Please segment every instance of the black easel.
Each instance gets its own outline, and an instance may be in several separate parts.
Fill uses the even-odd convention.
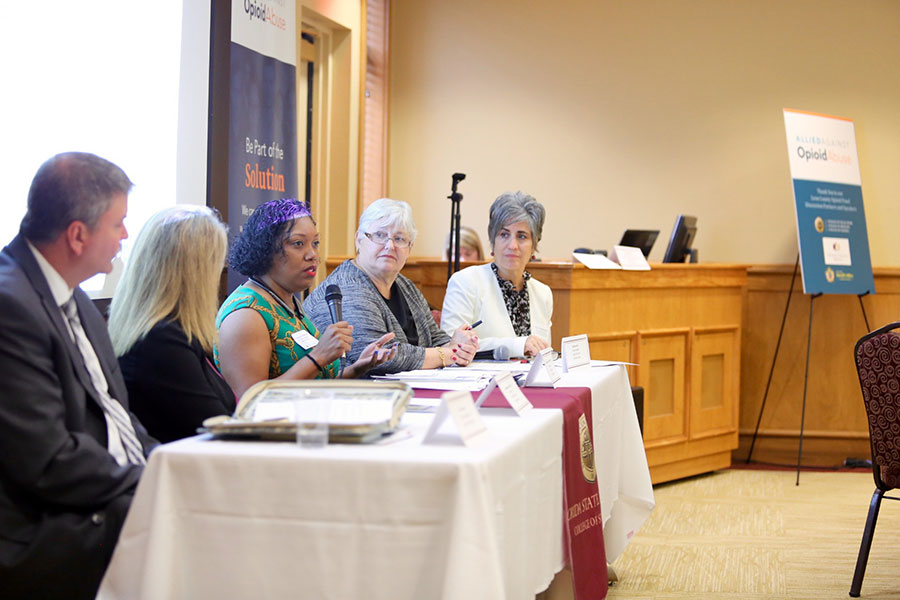
[[[751,444],[746,462],[746,464],[750,464],[763,413],[766,403],[774,371],[775,366],[782,339],[789,307],[793,292],[794,285],[799,265],[800,257],[798,253],[793,272],[782,320],[766,386]]]
[[[465,179],[466,175],[462,173],[454,173],[452,176],[452,184],[451,193],[448,197],[451,201],[450,230],[450,241],[448,259],[448,268],[447,279],[449,280],[453,273],[459,270],[460,266],[460,254],[459,250],[460,242],[460,226],[462,194],[457,192],[457,187],[459,182]]]
[[[811,352],[811,338],[813,310],[814,300],[822,295],[822,293],[811,294],[810,301],[808,332],[807,347],[802,406],[800,432],[798,449],[797,470],[795,485],[799,486],[799,481],[802,453],[802,449],[804,429],[808,379],[809,367],[809,360]]]
[[[794,268],[778,337],[763,398],[746,463],[750,463],[767,399],[782,338],[795,281],[799,265],[800,257],[798,253]],[[811,340],[813,305],[815,299],[823,294],[817,293],[810,296],[810,305],[808,331],[806,363],[804,377],[804,386],[802,404],[800,432],[798,451],[796,485],[799,485],[799,477],[801,465],[803,437],[804,429],[809,367],[809,360],[811,349]],[[867,291],[857,295],[867,331],[871,331],[862,298],[871,292]]]

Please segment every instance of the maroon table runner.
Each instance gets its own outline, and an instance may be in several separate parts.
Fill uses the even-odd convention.
[[[577,600],[589,600],[606,598],[608,589],[608,577],[599,494],[597,483],[591,428],[592,418],[591,390],[587,388],[568,388],[522,388],[523,393],[536,408],[557,408],[562,410],[564,417],[563,440],[563,453],[565,540],[565,554],[572,571],[574,592]],[[482,405],[485,407],[510,407],[500,390],[494,390]],[[414,395],[425,398],[440,398],[441,391],[416,389]]]

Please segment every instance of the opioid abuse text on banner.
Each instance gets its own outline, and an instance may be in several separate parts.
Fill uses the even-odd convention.
[[[788,109],[783,109],[793,189],[804,294],[862,294],[875,292],[868,240],[853,122],[847,119]]]

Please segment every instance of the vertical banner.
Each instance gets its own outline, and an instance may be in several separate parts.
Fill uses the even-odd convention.
[[[874,281],[870,256],[853,122],[848,119],[799,111],[783,109],[794,197],[804,294],[854,294],[875,293]]]
[[[232,0],[231,38],[228,197],[229,228],[234,236],[238,233],[256,206],[268,200],[298,196],[296,84],[295,0]],[[229,289],[233,289],[242,277],[229,271]]]

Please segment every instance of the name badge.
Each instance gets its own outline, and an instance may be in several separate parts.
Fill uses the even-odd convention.
[[[300,345],[303,349],[308,350],[314,347],[318,344],[319,340],[314,336],[304,329],[292,333],[291,336],[296,343]]]

